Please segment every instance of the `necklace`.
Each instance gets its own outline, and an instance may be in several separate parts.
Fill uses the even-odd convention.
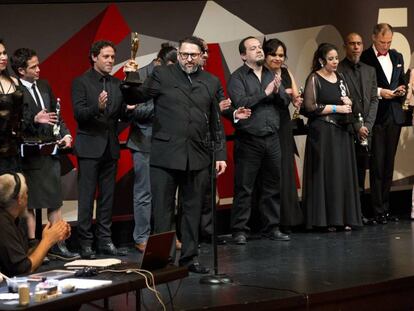
[[[9,84],[9,88],[8,88],[6,93],[4,90],[3,86],[3,82],[0,78],[0,84],[1,94],[9,94],[11,89],[13,88],[11,87],[15,84],[11,83]]]
[[[320,70],[319,72],[322,77],[326,80],[332,83],[333,83],[337,82],[337,78],[335,74],[333,73],[330,74],[325,72],[326,71]]]

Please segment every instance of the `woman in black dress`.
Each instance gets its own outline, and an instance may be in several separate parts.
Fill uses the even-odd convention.
[[[306,224],[308,228],[317,227],[325,228],[329,231],[340,229],[350,230],[354,226],[361,226],[361,212],[359,196],[355,153],[351,122],[352,103],[349,98],[345,79],[336,70],[339,62],[337,48],[329,43],[322,43],[314,54],[312,71],[306,82],[304,97],[304,107],[309,118],[308,122],[309,128],[305,151],[303,194],[303,202],[306,215]]]
[[[8,56],[4,42],[0,38],[0,172],[12,171],[16,172],[21,171],[18,148],[20,140],[22,112],[22,102],[23,94],[19,87],[16,79],[10,76],[7,69],[8,61]]]
[[[280,225],[286,229],[288,227],[302,224],[303,220],[302,212],[299,205],[296,183],[295,170],[295,161],[294,154],[295,146],[289,109],[286,105],[279,109],[280,117],[280,122],[279,135],[281,150],[281,218]],[[287,50],[285,44],[281,41],[277,39],[271,39],[264,42],[263,48],[265,55],[265,65],[277,75],[281,76],[283,85],[286,92],[291,96],[292,102],[296,109],[300,107],[302,100],[293,76],[284,64],[287,57]]]

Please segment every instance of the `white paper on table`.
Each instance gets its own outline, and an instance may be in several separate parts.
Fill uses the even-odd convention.
[[[74,285],[77,289],[91,289],[106,285],[112,284],[112,280],[107,280],[91,279],[69,278],[63,280],[59,282],[59,286],[61,287],[65,285],[66,284]]]
[[[10,300],[19,299],[19,294],[17,293],[0,293],[0,300]]]
[[[105,258],[107,259],[102,259],[86,260],[84,259],[76,260],[69,262],[64,265],[66,267],[97,267],[102,268],[109,267],[113,265],[120,264],[122,261],[120,259],[110,258]]]

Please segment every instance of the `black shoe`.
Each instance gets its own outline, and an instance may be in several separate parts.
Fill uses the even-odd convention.
[[[205,274],[209,273],[210,269],[201,265],[197,262],[195,262],[191,264],[187,266],[187,267],[190,273],[191,272],[199,274]]]
[[[49,250],[48,255],[49,257],[53,259],[57,259],[65,261],[70,261],[75,260],[80,258],[80,256],[78,253],[70,252],[67,248],[65,242],[58,242]]]
[[[126,256],[127,254],[127,252],[123,250],[121,250],[115,247],[115,245],[111,242],[107,242],[109,243],[102,244],[98,244],[97,251],[99,254],[103,254],[113,256]]]
[[[237,232],[239,233],[234,233],[233,236],[233,240],[235,244],[240,245],[245,245],[247,242],[247,238],[245,234],[241,232]]]
[[[271,232],[267,234],[264,234],[264,236],[272,240],[281,241],[290,241],[290,236],[281,232],[279,229],[276,229]]]
[[[378,215],[375,217],[375,221],[379,224],[386,224],[388,223],[387,219],[385,215]]]
[[[400,219],[396,216],[389,214],[391,213],[386,213],[385,216],[388,221],[394,222],[398,222],[399,220]]]
[[[362,223],[365,225],[377,225],[377,220],[376,222],[375,218],[372,218],[362,217]]]
[[[80,250],[80,254],[81,258],[86,259],[96,259],[96,254],[94,250],[93,250],[91,246],[81,246]]]

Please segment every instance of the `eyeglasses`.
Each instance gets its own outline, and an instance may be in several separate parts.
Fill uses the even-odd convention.
[[[200,55],[200,53],[191,53],[179,52],[179,56],[184,60],[188,59],[189,56],[191,59],[195,59],[199,57]]]

